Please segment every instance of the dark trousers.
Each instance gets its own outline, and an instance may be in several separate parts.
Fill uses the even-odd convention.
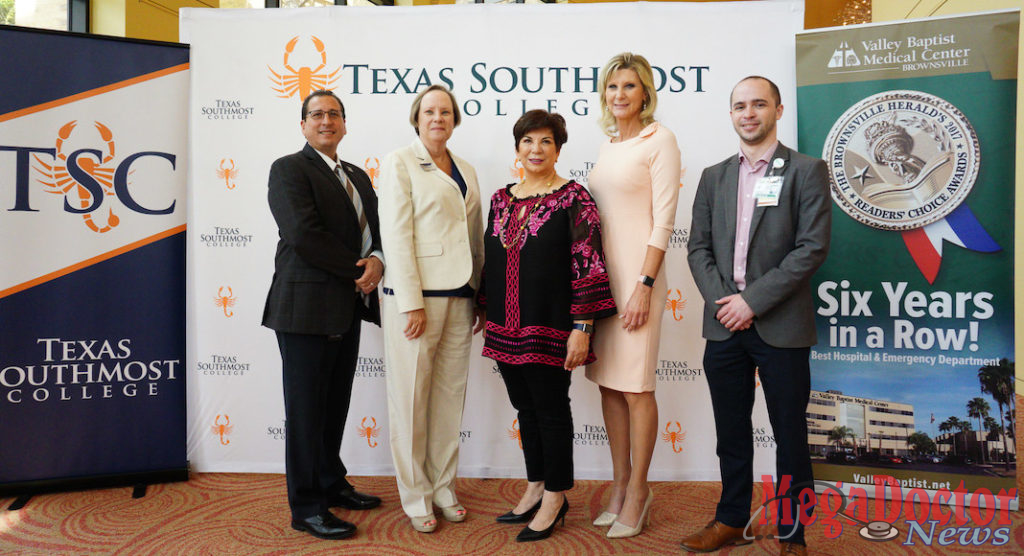
[[[750,515],[753,483],[753,435],[751,418],[755,388],[755,368],[757,368],[776,442],[776,490],[783,477],[790,476],[793,485],[802,485],[788,493],[795,495],[804,488],[814,488],[807,438],[806,411],[810,394],[809,348],[778,348],[766,344],[752,327],[736,333],[725,341],[707,341],[704,365],[711,396],[717,433],[717,454],[720,460],[723,491],[716,513],[716,519],[731,527],[745,527]],[[779,516],[792,516],[793,521],[778,523],[778,535],[787,541],[804,544],[803,526],[799,524],[795,497],[779,500]],[[809,516],[812,508],[800,508]]]
[[[547,491],[558,492],[573,488],[573,459],[572,454],[573,432],[572,418],[568,393],[572,374],[561,367],[539,364],[512,365],[498,362],[498,366],[506,386],[510,401],[518,413],[519,432],[529,481],[534,482],[543,481]]]
[[[340,452],[358,354],[360,324],[357,319],[346,334],[336,337],[276,332],[282,359],[286,425],[286,474],[288,499],[293,518],[301,519],[328,512],[328,496],[351,486],[346,479],[347,471],[340,457]]]

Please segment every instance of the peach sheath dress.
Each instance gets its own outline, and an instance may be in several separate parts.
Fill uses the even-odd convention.
[[[640,276],[648,244],[666,251],[674,225],[680,180],[681,156],[673,133],[656,122],[645,127],[638,136],[620,143],[608,141],[602,144],[596,164],[589,175],[588,186],[600,210],[606,259],[612,294],[621,315],[624,311]],[[649,320],[644,326],[631,332],[625,331],[619,318],[596,321],[594,349],[597,360],[586,367],[586,378],[604,387],[623,392],[643,392],[655,390],[657,360],[664,301],[668,295],[664,262],[653,285]]]

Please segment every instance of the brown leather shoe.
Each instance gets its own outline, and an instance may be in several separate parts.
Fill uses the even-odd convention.
[[[789,542],[780,542],[780,556],[807,556],[807,549],[805,545]]]
[[[681,543],[683,549],[690,552],[710,552],[715,551],[726,545],[745,545],[751,543],[753,539],[744,539],[743,534],[743,528],[730,527],[713,519],[704,529],[685,538]]]

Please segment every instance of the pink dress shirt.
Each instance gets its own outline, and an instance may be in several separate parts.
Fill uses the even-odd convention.
[[[757,180],[764,175],[767,167],[778,146],[777,140],[762,156],[751,165],[741,150],[739,154],[739,165],[737,199],[737,216],[733,266],[734,280],[739,290],[744,290],[746,285],[745,277],[751,221],[756,203],[753,194]]]

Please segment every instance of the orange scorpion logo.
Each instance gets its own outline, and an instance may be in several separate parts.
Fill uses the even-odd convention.
[[[665,432],[661,435],[663,441],[671,443],[673,452],[675,453],[679,453],[683,450],[681,445],[687,434],[682,431],[682,427],[678,421],[674,422],[670,421],[666,423]],[[675,430],[669,430],[673,422],[675,426]],[[678,441],[680,445],[676,445]]]
[[[371,181],[371,185],[376,189],[376,180],[380,173],[380,162],[378,158],[374,157],[369,157],[364,162],[364,168]],[[371,159],[375,164],[375,166],[370,166]]]
[[[679,187],[681,188],[684,186],[683,181],[687,168],[684,166],[682,166],[680,172],[680,182]]]
[[[666,303],[666,310],[672,312],[673,318],[677,321],[683,320],[684,316],[676,311],[682,311],[685,307],[687,301],[683,298],[680,289],[676,289],[674,290],[669,290],[669,292]],[[675,293],[675,297],[673,297],[673,292]]]
[[[270,79],[275,86],[270,88],[277,93],[279,98],[287,98],[295,96],[297,92],[300,99],[305,99],[313,90],[324,89],[333,89],[340,67],[329,73],[319,73],[327,66],[327,56],[324,44],[317,36],[311,36],[312,43],[320,57],[320,65],[313,69],[306,66],[296,69],[292,67],[289,60],[299,40],[299,36],[295,36],[286,44],[283,60],[283,66],[287,71],[276,72],[268,65],[268,69],[272,75]]]
[[[217,173],[218,178],[224,179],[225,181],[226,188],[230,190],[235,188],[236,184],[232,181],[237,177],[239,171],[236,168],[233,159],[221,159]],[[230,168],[225,168],[224,164],[227,160],[230,164]]]
[[[361,422],[361,426],[359,428],[359,436],[367,439],[368,446],[372,448],[376,447],[379,444],[371,439],[378,437],[379,431],[376,421],[374,417],[368,417],[373,425],[367,426],[367,417],[364,417]]]
[[[225,414],[223,415],[218,414],[215,418],[214,424],[211,428],[212,432],[219,437],[221,446],[230,444],[230,440],[225,437],[231,434],[233,427],[230,423],[229,416]],[[224,423],[220,422],[221,417],[224,417]]]
[[[229,285],[227,288],[228,292],[227,296],[223,295],[224,286],[223,286],[218,289],[218,293],[214,300],[216,307],[223,307],[224,315],[227,317],[233,317],[233,311],[229,312],[229,307],[233,307],[235,305],[236,299],[234,298],[232,289]]]
[[[37,169],[46,176],[47,180],[37,180],[46,187],[48,193],[70,196],[65,201],[71,206],[70,194],[76,189],[80,209],[85,209],[94,205],[96,201],[89,190],[80,184],[70,175],[66,166],[56,162],[52,166],[40,159],[38,155],[33,155],[36,161],[41,167]],[[98,155],[99,162],[84,157],[78,161],[80,167],[100,184],[106,196],[114,196],[113,179],[114,169],[103,166],[114,159],[115,144],[111,130],[100,122],[93,122],[105,144],[106,153]],[[56,144],[56,157],[66,164],[67,154],[63,152],[63,148],[77,124],[77,119],[67,123],[59,129]],[[84,222],[88,228],[97,233],[108,232],[119,224],[119,218],[109,209],[106,226],[100,227],[94,221],[91,213],[81,214]]]
[[[510,169],[510,173],[513,178],[522,181],[525,175],[525,171],[520,161],[517,157]]]
[[[513,420],[512,429],[507,429],[507,433],[510,438],[517,441],[520,449],[522,449],[522,442],[520,430],[518,423],[518,419]]]

